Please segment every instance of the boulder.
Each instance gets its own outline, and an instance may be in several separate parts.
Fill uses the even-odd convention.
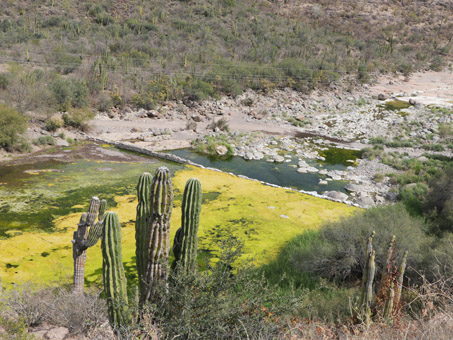
[[[330,198],[341,201],[346,201],[344,200],[348,199],[348,195],[344,193],[336,191],[328,191],[323,194]]]
[[[387,99],[387,96],[382,93],[379,93],[378,96],[378,100],[383,101]]]
[[[345,187],[346,190],[350,192],[359,192],[361,190],[360,186],[352,183],[348,183]]]
[[[218,145],[216,148],[216,152],[219,156],[223,156],[227,154],[228,150],[226,146],[222,145]]]

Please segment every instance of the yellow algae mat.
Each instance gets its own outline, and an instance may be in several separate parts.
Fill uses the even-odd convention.
[[[218,250],[217,242],[232,236],[244,241],[244,257],[253,257],[256,264],[264,264],[278,254],[279,249],[290,239],[308,229],[317,229],[324,221],[336,219],[354,212],[356,208],[292,191],[263,185],[258,182],[215,171],[188,166],[183,170],[177,172],[173,179],[175,195],[174,207],[171,222],[171,241],[180,224],[181,212],[181,201],[185,183],[190,178],[196,177],[202,182],[203,202],[200,220],[199,237],[199,249],[209,252],[215,257]],[[55,219],[57,230],[50,233],[39,232],[25,233],[0,241],[0,258],[1,262],[0,273],[4,283],[18,283],[29,281],[70,283],[73,271],[72,248],[71,239],[81,214],[75,213]],[[116,197],[117,206],[111,210],[118,213],[122,226],[123,259],[127,271],[131,276],[135,274],[135,232],[134,225],[137,201],[134,195]],[[96,246],[89,248],[86,265],[86,278],[88,282],[100,282],[102,277],[102,259],[99,241]]]

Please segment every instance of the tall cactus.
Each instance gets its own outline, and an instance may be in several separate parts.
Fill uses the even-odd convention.
[[[370,254],[372,253],[373,249],[373,247],[372,242],[375,235],[375,231],[372,231],[369,236],[366,247],[364,260],[364,264],[362,278],[362,287],[361,292],[360,305],[363,306],[366,300],[366,292],[367,280],[369,265]]]
[[[389,279],[391,279],[391,275],[394,259],[396,237],[397,236],[393,235],[388,247],[387,252],[385,266],[383,269],[381,277],[381,281],[379,286],[379,290],[380,290],[385,287],[386,284]]]
[[[400,303],[401,296],[404,277],[406,266],[408,251],[406,250],[403,256],[403,257],[399,270],[399,275],[397,281],[397,287],[395,297],[395,307],[398,308]]]
[[[195,178],[192,178],[187,181],[184,191],[182,205],[182,213],[181,226],[177,231],[174,240],[173,251],[175,258],[172,264],[172,269],[176,270],[180,268],[186,272],[193,271],[196,267],[197,259],[198,237],[199,218],[201,210],[202,197],[201,184],[199,180]]]
[[[122,260],[121,233],[121,228],[117,214],[109,211],[105,216],[103,224],[103,231],[101,244],[103,259],[103,273],[104,289],[107,299],[109,320],[110,324],[114,330],[121,330],[121,328],[130,324],[131,320],[130,312],[128,307],[127,288],[127,284]]]
[[[136,261],[140,291],[142,291],[143,280],[148,256],[148,246],[146,242],[146,236],[149,220],[151,216],[151,207],[150,203],[151,197],[151,189],[152,175],[146,172],[140,176],[137,188],[138,203],[137,207],[135,228],[136,232],[135,236],[136,238]]]
[[[166,281],[168,276],[168,261],[170,246],[169,233],[170,235],[170,220],[173,203],[173,189],[169,170],[165,167],[159,167],[156,172],[152,180],[150,188],[150,214],[147,225],[146,230],[141,230],[137,229],[136,239],[138,244],[137,251],[141,253],[137,258],[137,264],[143,268],[142,277],[140,299],[141,303],[154,299],[154,286],[160,281]],[[142,256],[146,256],[146,263],[142,263],[143,259]],[[140,193],[146,194],[146,190]]]
[[[86,259],[87,240],[88,228],[92,226],[98,214],[100,206],[100,202],[99,198],[94,196],[91,200],[88,212],[83,214],[82,215],[78,225],[78,229],[74,232],[72,241],[73,245],[74,274],[73,283],[73,293],[83,293],[84,281],[84,275]]]

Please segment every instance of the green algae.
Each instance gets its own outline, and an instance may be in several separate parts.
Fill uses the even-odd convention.
[[[162,162],[125,163],[117,162],[103,162],[84,160],[71,163],[66,163],[50,161],[30,165],[4,166],[0,167],[0,182],[4,183],[0,188],[0,237],[11,237],[11,230],[25,231],[36,230],[50,232],[55,228],[54,220],[59,216],[63,216],[73,212],[80,212],[85,210],[90,198],[98,195],[108,200],[109,206],[116,206],[113,197],[120,195],[127,195],[135,192],[136,180],[143,171],[153,172]],[[165,163],[165,165],[175,170],[182,167],[171,163]],[[110,171],[101,171],[108,168]]]
[[[347,166],[353,165],[355,160],[361,158],[362,154],[362,150],[354,150],[332,147],[330,147],[326,150],[319,150],[318,152],[321,156],[325,158],[325,160],[319,162],[322,164],[341,164]]]

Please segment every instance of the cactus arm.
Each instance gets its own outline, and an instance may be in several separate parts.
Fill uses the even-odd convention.
[[[130,312],[128,307],[127,288],[126,278],[122,261],[121,236],[121,228],[117,214],[109,211],[105,216],[103,225],[104,229],[101,243],[103,258],[103,271],[104,289],[107,299],[109,321],[113,329],[117,330],[130,324],[131,320]]]
[[[87,238],[88,227],[92,225],[97,217],[100,205],[99,198],[94,196],[90,202],[89,208],[87,213],[83,213],[79,222],[77,230],[74,232],[72,241],[73,245],[73,259],[74,265],[73,288],[73,293],[83,293],[84,283],[84,273],[86,260]]]
[[[86,241],[86,248],[91,247],[95,245],[102,235],[103,225],[104,214],[107,207],[107,201],[103,199],[100,203],[98,218],[98,222],[96,223],[90,227]]]
[[[194,270],[196,267],[197,260],[198,238],[197,234],[199,225],[199,218],[201,210],[202,194],[200,180],[193,178],[187,181],[184,192],[182,204],[182,214],[181,227],[177,232],[174,240],[173,251],[175,258],[171,268],[175,270],[179,266],[187,272]]]

